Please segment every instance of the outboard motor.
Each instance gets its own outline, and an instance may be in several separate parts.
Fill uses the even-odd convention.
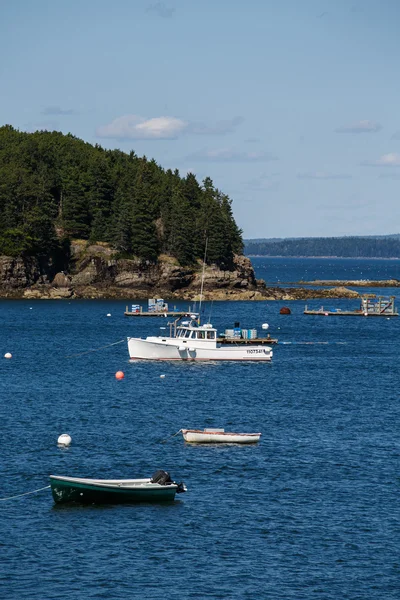
[[[173,483],[169,473],[165,471],[161,470],[157,470],[153,475],[151,479],[151,483],[157,483],[161,485],[166,485],[172,483]]]
[[[178,495],[179,493],[183,493],[187,491],[186,485],[182,482],[181,482],[179,483],[178,484],[177,491]]]

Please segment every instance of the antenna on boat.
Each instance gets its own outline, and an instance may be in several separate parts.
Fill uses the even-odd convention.
[[[213,303],[214,300],[211,301],[209,316],[208,321],[209,324],[211,322],[211,318]]]
[[[200,324],[201,312],[201,308],[203,291],[204,279],[205,270],[206,258],[208,241],[208,237],[206,237],[205,248],[203,263],[203,269],[202,273],[201,286],[199,304],[199,322]]]

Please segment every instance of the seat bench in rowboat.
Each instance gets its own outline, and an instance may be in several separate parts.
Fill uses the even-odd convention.
[[[132,503],[143,502],[161,502],[174,500],[175,494],[187,491],[184,483],[175,483],[167,472],[159,470],[155,473],[152,478],[136,479],[93,479],[50,475],[50,481],[53,498],[56,503],[64,503],[73,502],[81,504]]]
[[[243,444],[256,443],[260,440],[261,433],[239,433],[227,432],[223,429],[208,428],[203,430],[191,429],[181,429],[185,441],[191,443],[230,443]]]

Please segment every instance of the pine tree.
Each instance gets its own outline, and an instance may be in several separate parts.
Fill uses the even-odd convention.
[[[144,260],[152,262],[156,262],[158,257],[159,247],[154,217],[155,210],[152,202],[150,185],[146,161],[144,161],[139,169],[135,184],[135,194],[133,207],[132,224],[132,250],[135,255]]]
[[[169,241],[168,248],[170,253],[177,258],[180,264],[185,265],[189,265],[194,263],[196,258],[193,232],[194,221],[189,201],[185,197],[182,185],[177,183],[173,190],[172,199],[172,203],[169,226]]]

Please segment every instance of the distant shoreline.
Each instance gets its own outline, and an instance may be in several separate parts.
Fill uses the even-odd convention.
[[[400,260],[400,257],[351,257],[329,256],[304,256],[298,255],[300,256],[276,255],[267,255],[245,254],[249,258],[286,258],[309,259],[326,259],[349,260]]]

